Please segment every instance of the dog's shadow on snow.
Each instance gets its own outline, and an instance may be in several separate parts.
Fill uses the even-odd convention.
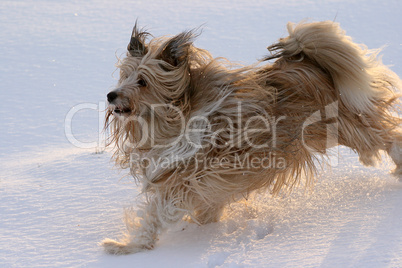
[[[377,202],[383,203],[389,192],[402,190],[402,184],[390,174],[387,167],[380,170],[362,167],[356,170],[356,167],[347,168],[343,167],[342,170],[323,172],[312,191],[308,191],[303,187],[296,187],[291,194],[285,194],[274,197],[268,194],[256,194],[246,201],[242,201],[232,204],[226,209],[223,217],[220,222],[200,226],[186,222],[182,222],[160,237],[156,251],[191,256],[189,259],[203,260],[211,267],[234,263],[230,256],[240,255],[261,248],[265,248],[265,252],[275,257],[275,247],[282,245],[288,241],[316,243],[315,239],[309,240],[306,236],[327,236],[330,244],[328,255],[336,247],[338,239],[346,236],[351,244],[359,237],[346,235],[357,230],[365,223],[365,217],[378,217],[369,211],[376,207]],[[238,257],[235,262],[239,264]],[[385,214],[384,218],[390,217]],[[382,210],[377,208],[377,212]],[[348,225],[349,229],[345,230]]]

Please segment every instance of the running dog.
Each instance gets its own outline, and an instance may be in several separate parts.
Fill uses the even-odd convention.
[[[106,252],[113,254],[129,254],[153,248],[161,231],[173,223],[186,218],[198,224],[205,224],[219,220],[225,205],[245,197],[255,190],[265,190],[275,194],[285,187],[290,188],[302,180],[312,181],[321,156],[327,156],[329,148],[339,145],[347,146],[356,152],[364,165],[372,165],[381,158],[380,151],[386,151],[396,164],[395,174],[402,173],[402,138],[397,107],[401,85],[398,76],[378,60],[378,50],[372,51],[353,42],[336,22],[325,21],[287,25],[289,36],[268,47],[269,55],[252,66],[236,66],[222,58],[213,58],[210,53],[193,45],[197,31],[186,31],[172,37],[151,38],[150,34],[135,25],[125,58],[119,60],[120,77],[115,89],[106,96],[109,104],[106,117],[106,127],[110,129],[110,142],[117,148],[113,159],[123,168],[130,168],[131,175],[141,183],[146,200],[133,215],[126,215],[127,234],[121,241],[107,239],[102,242]]]

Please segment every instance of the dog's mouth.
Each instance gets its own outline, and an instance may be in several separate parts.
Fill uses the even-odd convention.
[[[117,107],[112,111],[116,114],[122,115],[125,114],[129,114],[133,111],[131,109],[127,108],[119,108]]]
[[[132,109],[125,107],[122,105],[109,104],[109,110],[114,112],[112,113],[117,116],[127,116],[132,113]]]

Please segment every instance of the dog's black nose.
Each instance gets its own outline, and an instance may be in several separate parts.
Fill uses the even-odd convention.
[[[118,96],[119,95],[115,92],[111,92],[107,94],[107,99],[109,103],[112,103]]]

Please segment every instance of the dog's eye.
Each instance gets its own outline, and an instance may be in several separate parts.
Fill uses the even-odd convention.
[[[146,85],[147,85],[145,80],[141,79],[140,78],[137,82],[140,87],[146,87]]]

